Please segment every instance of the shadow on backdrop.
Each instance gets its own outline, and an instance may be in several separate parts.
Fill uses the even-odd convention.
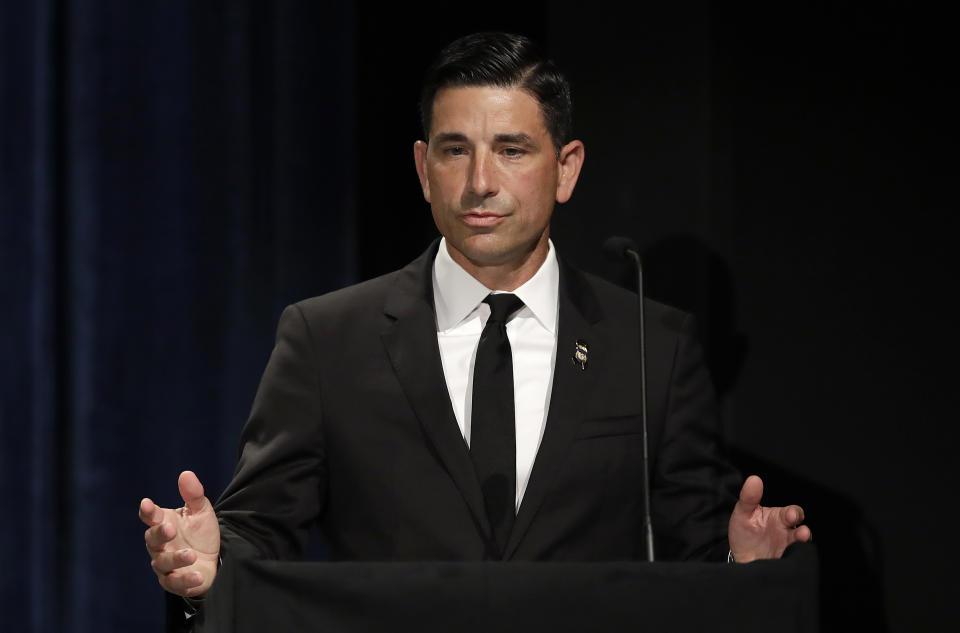
[[[694,235],[677,235],[665,238],[650,245],[640,245],[644,269],[645,296],[695,315],[697,319],[698,332],[718,397],[723,398],[735,385],[747,353],[747,337],[739,331],[735,322],[735,293],[730,270],[721,257]],[[636,276],[631,264],[617,264],[600,271],[601,275],[623,287],[636,292]]]

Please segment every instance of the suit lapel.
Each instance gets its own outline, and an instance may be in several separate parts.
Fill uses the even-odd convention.
[[[576,343],[581,340],[588,345],[596,339],[594,326],[601,316],[599,305],[592,291],[583,276],[560,260],[559,309],[557,348],[549,411],[543,437],[535,459],[529,482],[505,551],[504,559],[511,558],[539,508],[569,448],[581,417],[580,413],[585,396],[591,392],[596,372],[582,369],[573,359]]]
[[[446,386],[437,338],[431,270],[440,240],[436,240],[422,256],[400,271],[397,281],[387,298],[384,310],[391,322],[380,335],[399,381],[412,407],[436,453],[461,493],[484,537],[489,540],[491,531],[484,507],[482,494],[466,444],[459,429]]]

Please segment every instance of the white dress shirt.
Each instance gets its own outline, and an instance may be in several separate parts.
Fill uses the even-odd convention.
[[[544,431],[551,393],[557,338],[559,270],[554,249],[551,241],[546,260],[531,279],[513,291],[526,305],[507,322],[506,328],[511,347],[513,362],[516,437],[516,510],[520,505]],[[467,272],[450,257],[444,238],[440,244],[434,263],[432,277],[439,347],[446,383],[458,424],[468,447],[470,442],[473,372],[479,338],[490,314],[490,307],[482,301],[491,291]]]

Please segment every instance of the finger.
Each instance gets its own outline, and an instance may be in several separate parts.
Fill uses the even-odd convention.
[[[166,590],[172,593],[183,596],[189,596],[201,593],[198,589],[204,582],[204,576],[199,572],[196,571],[176,570],[168,574],[160,576],[160,583]]]
[[[139,508],[139,517],[146,525],[150,526],[157,525],[163,521],[163,509],[158,506],[149,498],[145,498],[141,500]]]
[[[167,574],[177,569],[188,566],[196,562],[197,557],[195,552],[189,549],[184,549],[171,552],[162,552],[154,557],[151,562],[151,566],[157,574]]]
[[[795,527],[801,524],[804,519],[804,513],[802,507],[795,505],[785,507],[780,515],[786,527]]]
[[[206,501],[203,487],[196,475],[191,471],[184,471],[179,475],[178,484],[180,494],[183,499],[187,509],[191,513],[196,513],[203,509]]]
[[[171,540],[176,536],[176,529],[171,523],[164,523],[148,528],[144,534],[145,542],[148,549],[151,553],[162,551],[165,544]]]
[[[809,527],[805,526],[801,526],[795,530],[794,533],[795,540],[803,542],[808,542],[812,541],[812,532]]]
[[[734,513],[744,514],[748,515],[752,514],[759,504],[761,500],[763,491],[763,483],[760,477],[751,474],[745,481],[742,487],[738,501],[734,509]]]

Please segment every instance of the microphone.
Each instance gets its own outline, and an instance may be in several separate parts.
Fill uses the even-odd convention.
[[[642,266],[639,250],[635,242],[629,238],[621,236],[610,236],[603,244],[603,252],[616,261],[621,261],[625,258],[631,259],[635,266],[637,274],[639,352],[640,364],[643,471],[644,528],[647,559],[650,563],[655,561],[651,514],[647,420],[647,383],[646,378],[644,305],[643,304],[644,291]]]
[[[636,244],[632,239],[622,236],[611,236],[605,240],[602,249],[605,254],[612,259],[618,262],[628,256],[628,252],[631,251],[638,254],[639,250]]]

